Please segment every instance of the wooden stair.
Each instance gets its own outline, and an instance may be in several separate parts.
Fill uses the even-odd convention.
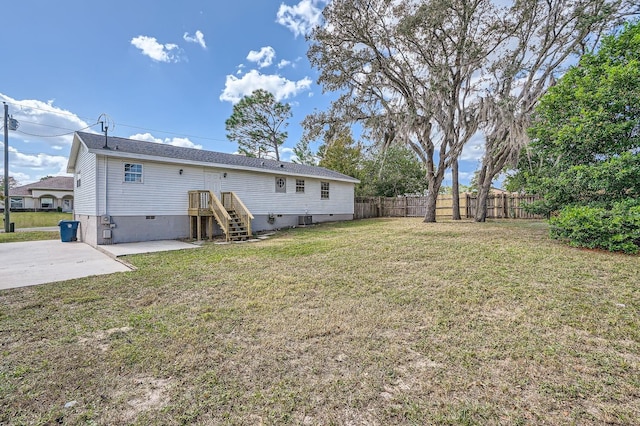
[[[217,222],[225,236],[226,241],[240,241],[249,239],[252,235],[251,228],[251,221],[255,218],[234,192],[222,192],[220,200],[213,192],[206,190],[194,190],[189,192],[189,206],[188,213],[190,217],[190,235],[200,240],[203,235],[203,225],[202,221],[206,219],[205,233],[211,241],[214,237],[214,231],[213,220]]]
[[[236,211],[232,209],[227,210],[231,219],[229,223],[229,230],[227,236],[228,240],[235,241],[240,241],[249,239],[251,236],[248,231],[248,225],[244,224],[240,216]]]

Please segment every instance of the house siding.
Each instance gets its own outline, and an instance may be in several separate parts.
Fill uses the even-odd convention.
[[[209,167],[169,164],[158,162],[100,157],[97,164],[101,164],[96,186],[107,196],[98,199],[98,209],[100,213],[97,218],[87,218],[86,227],[96,233],[96,244],[113,244],[140,241],[189,238],[188,191],[219,188],[222,192],[231,191],[236,193],[255,217],[251,227],[255,231],[267,230],[298,225],[298,216],[311,215],[314,223],[326,221],[353,220],[353,183],[305,177],[305,193],[295,193],[296,180],[302,177],[283,176],[286,180],[286,193],[276,193],[275,184],[276,175]],[[124,182],[124,163],[142,164],[142,182]],[[327,201],[320,198],[320,182],[330,182],[330,197]],[[100,220],[101,215],[109,216],[110,224],[103,224]],[[104,230],[110,230],[111,238],[103,238]],[[104,177],[109,174],[106,190]],[[90,236],[83,237],[89,243]],[[107,202],[108,210],[102,208]]]
[[[124,160],[111,158],[108,162],[109,178],[107,189],[109,209],[104,213],[114,216],[167,215],[187,215],[188,205],[188,190],[204,189],[204,169],[200,167],[194,167],[135,160]],[[124,163],[130,163],[143,164],[143,179],[142,183],[130,182],[124,182]],[[182,175],[178,172],[182,169]]]
[[[293,215],[313,214],[317,215],[332,214],[353,214],[354,185],[350,183],[312,178],[305,178],[305,193],[295,193],[296,177],[282,175],[286,180],[286,193],[275,193],[275,179],[277,175],[215,168],[184,166],[134,160],[108,159],[109,179],[107,189],[109,209],[102,214],[115,216],[164,215],[186,215],[188,204],[188,190],[207,189],[206,174],[212,173],[219,178],[221,191],[234,191],[254,215],[280,214]],[[143,179],[142,183],[124,182],[124,165],[127,161],[143,165]],[[330,197],[327,201],[320,198],[320,185],[322,181],[330,182]]]
[[[286,193],[277,193],[275,187],[275,178],[280,175],[252,173],[250,172],[234,171],[228,173],[227,177],[222,179],[222,191],[233,191],[238,195],[254,216],[271,214],[298,215],[353,214],[354,184],[324,179],[288,176],[279,176],[286,179]],[[330,182],[330,197],[327,201],[320,198],[320,182]],[[305,193],[299,193],[295,192],[296,179],[305,179]]]
[[[88,215],[95,216],[97,212],[96,198],[97,190],[96,176],[97,170],[97,162],[96,155],[88,152],[87,148],[81,145],[75,169],[74,180],[74,214],[81,215]],[[78,172],[80,172],[81,180],[81,186],[77,187],[77,180]]]

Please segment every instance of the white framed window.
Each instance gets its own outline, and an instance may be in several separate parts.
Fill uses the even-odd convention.
[[[79,170],[76,175],[76,187],[81,187],[81,173]]]
[[[275,192],[278,193],[286,193],[286,178],[282,177],[276,177],[275,180]]]
[[[142,164],[132,163],[124,163],[124,182],[139,183],[143,183],[143,168]]]
[[[329,182],[321,182],[321,199],[329,199],[330,191],[330,186]]]
[[[305,191],[305,181],[302,179],[296,179],[296,193],[304,193]]]
[[[42,209],[51,209],[54,207],[53,202],[53,198],[49,197],[42,197],[40,200],[40,205]]]
[[[19,209],[23,208],[24,204],[23,203],[23,198],[21,197],[11,197],[10,200],[10,208],[13,209]]]

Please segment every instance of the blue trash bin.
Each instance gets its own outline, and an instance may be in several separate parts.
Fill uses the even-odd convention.
[[[61,241],[64,242],[68,242],[77,241],[77,232],[79,221],[66,220],[62,220],[59,222]]]

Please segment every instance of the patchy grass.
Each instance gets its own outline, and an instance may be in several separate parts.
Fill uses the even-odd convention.
[[[636,424],[640,423],[640,257],[572,249],[547,238],[547,227],[539,222],[446,223],[424,224],[418,219],[378,219],[283,231],[271,239],[252,244],[206,245],[203,249],[130,256],[137,271],[0,292],[0,424],[278,424],[479,424],[532,424],[565,425]]]
[[[28,232],[0,233],[0,243],[18,242],[25,241],[50,240],[60,238],[60,234],[59,231],[30,231]]]
[[[57,226],[60,220],[72,220],[72,213],[46,212],[10,212],[10,222],[16,223],[15,224],[16,229],[23,228],[42,227]]]

